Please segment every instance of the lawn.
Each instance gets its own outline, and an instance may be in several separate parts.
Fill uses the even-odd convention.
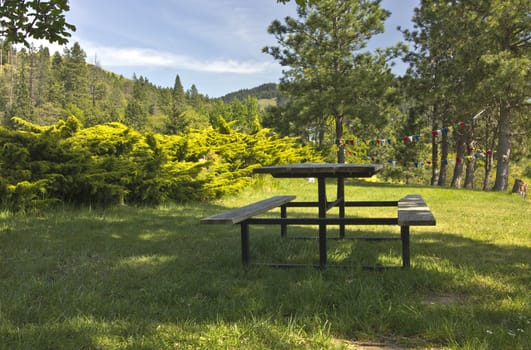
[[[361,182],[346,182],[347,198],[363,200],[395,200],[411,193],[421,194],[438,220],[436,227],[411,227],[411,270],[393,269],[379,272],[363,270],[359,266],[369,264],[400,264],[400,243],[395,241],[374,243],[354,240],[329,241],[329,262],[349,267],[281,269],[259,266],[241,267],[239,226],[217,225],[199,225],[199,218],[277,194],[297,194],[299,200],[315,200],[317,184],[301,180],[279,180],[260,178],[257,184],[234,196],[215,203],[172,204],[155,208],[118,207],[106,210],[65,208],[27,215],[0,214],[0,349],[351,349],[360,344],[386,344],[395,348],[476,349],[531,349],[531,202],[516,195],[425,187],[413,187]],[[251,227],[251,259],[255,262],[318,262],[317,241],[281,240],[275,227]],[[399,227],[350,227],[347,236],[378,234],[399,235]],[[316,227],[293,228],[290,234],[305,233],[316,234]],[[369,215],[387,214],[390,209],[372,209]]]

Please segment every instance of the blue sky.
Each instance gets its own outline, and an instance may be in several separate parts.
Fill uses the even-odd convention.
[[[129,78],[134,74],[145,77],[155,85],[172,87],[178,73],[186,90],[194,83],[199,91],[211,97],[218,97],[230,92],[270,82],[278,82],[282,69],[275,60],[261,51],[262,47],[276,44],[273,36],[267,33],[267,28],[273,20],[295,15],[295,8],[293,2],[287,5],[279,4],[273,0],[71,0],[67,20],[78,28],[69,42],[78,42],[87,54],[87,61],[92,62],[96,61],[104,68]],[[386,33],[375,38],[370,46],[385,47],[402,40],[402,36],[396,29],[397,24],[408,28],[414,9],[420,0],[383,0],[382,6],[393,13],[386,23]],[[399,75],[405,69],[399,66],[395,70]]]

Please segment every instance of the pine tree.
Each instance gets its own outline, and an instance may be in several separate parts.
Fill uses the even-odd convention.
[[[193,108],[200,109],[202,104],[202,98],[195,84],[193,84],[187,92],[188,101]]]
[[[184,90],[179,75],[176,75],[175,81],[172,92],[173,103],[172,114],[174,118],[178,117],[186,108],[186,98]]]
[[[368,114],[366,101],[368,96],[374,96],[371,102],[375,102],[383,87],[389,84],[386,62],[363,51],[369,38],[383,31],[383,21],[390,15],[381,8],[377,2],[365,0],[359,1],[316,0],[298,3],[297,9],[298,19],[287,17],[284,24],[278,21],[273,21],[268,30],[277,40],[280,46],[263,48],[265,52],[271,55],[287,68],[282,79],[281,87],[294,100],[294,104],[306,117],[303,123],[308,127],[310,123],[317,127],[318,138],[321,139],[328,119],[332,119],[335,125],[335,141],[338,145],[343,136],[345,123],[353,123],[356,119],[367,117],[366,122],[384,122],[383,118],[377,118],[372,109]],[[344,162],[344,151],[338,148],[337,158],[339,162]]]
[[[14,99],[9,116],[13,117],[14,116],[22,118],[29,121],[33,120],[33,110],[29,87],[28,82],[28,68],[24,60],[22,60],[18,67],[18,70],[16,80],[14,87]]]
[[[415,50],[409,54],[419,84],[416,89],[419,96],[426,91],[424,102],[432,105],[440,127],[457,122],[456,117],[471,116],[484,108],[497,109],[499,122],[496,183],[494,189],[505,191],[507,186],[511,145],[511,132],[512,117],[523,105],[528,96],[527,90],[529,79],[529,52],[531,20],[525,11],[529,4],[527,0],[519,0],[508,2],[503,0],[467,1],[451,1],[423,0],[414,18],[417,30],[406,33],[406,37],[415,43]],[[470,126],[457,134],[455,148],[458,160],[464,159],[466,151],[477,139],[476,129]],[[460,187],[465,163],[459,163],[454,169],[452,186]],[[465,186],[472,187],[475,161],[466,163],[468,176],[465,180]]]
[[[64,72],[63,74],[64,67],[63,58],[59,52],[55,52],[52,57],[51,64],[51,69],[50,78],[47,90],[48,94],[47,99],[50,103],[61,107],[65,107],[66,103],[65,95],[64,78],[63,80]]]
[[[529,88],[531,60],[530,56],[531,36],[531,18],[529,14],[529,0],[514,0],[509,2],[502,0],[490,0],[490,7],[488,13],[481,13],[484,17],[485,30],[479,38],[485,50],[480,59],[486,65],[485,69],[490,73],[480,84],[481,91],[492,91],[492,97],[499,102],[499,126],[496,171],[496,178],[493,190],[502,191],[508,191],[509,165],[511,158],[513,126],[519,111],[526,113],[525,109],[529,99]]]
[[[106,94],[107,90],[102,78],[101,75],[103,71],[99,66],[99,63],[95,57],[93,64],[88,66],[89,76],[89,91],[91,103],[92,110],[96,113],[97,102],[103,100]]]
[[[42,106],[47,100],[47,90],[50,83],[51,75],[51,59],[49,49],[41,46],[37,54],[37,63],[35,68],[36,70],[35,74],[36,76],[36,85],[34,91],[34,99],[36,107]]]
[[[66,104],[73,104],[83,109],[87,109],[91,106],[90,101],[88,87],[88,70],[86,60],[86,54],[77,42],[70,48],[66,48],[64,55],[63,75],[66,99]]]
[[[132,127],[134,129],[139,131],[143,130],[147,122],[147,118],[148,114],[143,105],[136,99],[131,99],[127,105],[125,112],[125,119],[124,123],[128,126]]]
[[[176,75],[174,85],[172,91],[172,100],[171,111],[166,128],[167,133],[172,134],[176,134],[183,130],[180,119],[184,118],[183,114],[187,108],[187,104],[185,92],[180,79],[179,75]]]

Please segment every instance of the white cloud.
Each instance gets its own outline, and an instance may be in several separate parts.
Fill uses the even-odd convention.
[[[187,56],[170,53],[151,49],[139,48],[90,47],[86,50],[88,57],[96,56],[101,65],[107,67],[162,67],[191,70],[192,71],[218,73],[249,74],[254,74],[263,72],[271,68],[272,64],[268,62],[260,62],[229,60],[218,59],[212,60],[200,60]]]
[[[227,73],[247,75],[262,73],[275,68],[274,64],[270,62],[261,61],[241,61],[230,59],[216,59],[212,60],[202,59],[196,59],[192,57],[184,55],[178,55],[173,53],[144,48],[123,48],[99,46],[93,43],[79,40],[81,47],[87,55],[87,61],[93,63],[95,58],[98,63],[105,67],[138,67],[183,69],[197,72],[216,73]],[[63,53],[64,47],[57,44],[52,44],[44,40],[32,40],[31,42],[35,47],[44,46],[48,47],[52,53],[56,51]],[[77,41],[75,37],[71,42]],[[72,46],[68,43],[67,47]]]

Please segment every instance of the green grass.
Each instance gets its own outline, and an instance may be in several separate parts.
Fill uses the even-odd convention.
[[[478,349],[531,349],[531,211],[530,202],[515,195],[424,187],[409,187],[358,182],[346,183],[347,198],[365,200],[394,200],[410,193],[421,193],[437,219],[437,227],[412,227],[412,268],[408,270],[394,269],[382,272],[361,270],[360,266],[367,264],[400,264],[400,242],[371,243],[351,240],[329,242],[329,263],[350,265],[345,269],[277,269],[253,266],[246,269],[240,263],[239,226],[197,224],[201,217],[277,194],[297,194],[299,200],[315,200],[318,184],[292,180],[259,180],[258,184],[235,196],[213,204],[168,205],[154,209],[122,207],[105,210],[84,210],[67,208],[34,215],[14,215],[0,212],[0,349],[317,349],[352,348],[356,342],[381,342],[407,348]],[[251,227],[251,258],[256,262],[318,262],[317,241],[280,240],[276,227]],[[346,235],[398,234],[398,227],[351,227]],[[387,215],[390,209],[374,209],[359,214],[349,209],[349,215]],[[317,234],[314,227],[294,227],[289,234]],[[294,209],[293,215],[303,215],[302,209]]]

